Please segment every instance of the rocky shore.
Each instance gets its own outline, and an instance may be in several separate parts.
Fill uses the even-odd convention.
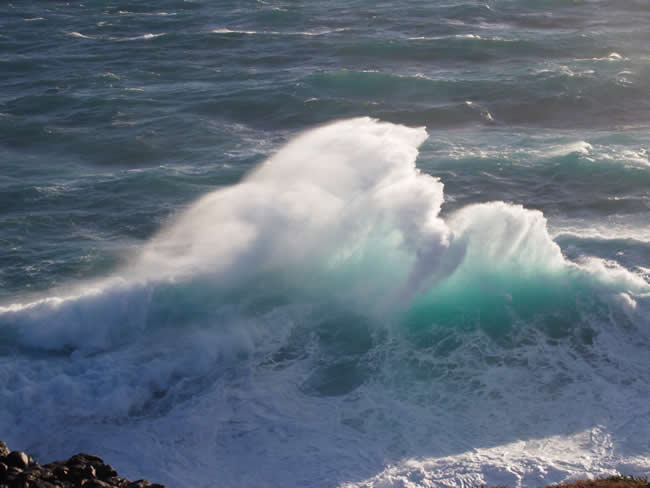
[[[95,455],[80,453],[65,461],[57,461],[41,465],[25,453],[20,451],[10,451],[4,442],[0,441],[0,488],[74,488],[78,487],[91,488],[165,488],[164,485],[152,483],[146,480],[133,481],[120,477],[114,468]]]
[[[146,480],[139,480],[133,481],[120,477],[114,468],[97,456],[83,453],[77,454],[65,461],[57,461],[41,465],[25,453],[20,451],[10,451],[4,442],[0,440],[0,488],[165,488],[162,484],[152,483]],[[629,476],[613,476],[594,480],[585,480],[549,486],[545,488],[650,488],[650,483],[647,478],[641,478]],[[495,488],[509,488],[507,487],[491,487]]]

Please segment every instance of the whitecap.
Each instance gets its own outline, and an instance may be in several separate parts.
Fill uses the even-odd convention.
[[[240,29],[216,28],[211,31],[212,33],[219,34],[235,34],[258,35],[288,36],[322,36],[337,32],[341,32],[347,30],[343,28],[331,30],[327,29],[311,31],[290,31],[286,32],[276,31],[260,31]]]
[[[585,141],[576,141],[574,142],[568,143],[556,146],[550,148],[547,154],[552,157],[564,156],[575,153],[587,155],[594,148],[591,144]]]
[[[118,14],[123,15],[128,15],[151,16],[173,16],[178,15],[174,12],[164,12],[166,11],[158,12],[134,12],[122,10],[118,10]]]
[[[258,32],[257,31],[249,30],[234,30],[227,28],[216,28],[211,31],[212,33],[221,34],[247,34],[251,35],[258,34]]]
[[[75,31],[71,31],[73,32],[66,32],[66,34],[72,37],[74,37],[86,39],[94,39],[94,37],[85,35]]]
[[[549,233],[543,213],[500,201],[467,206],[442,217],[443,182],[417,169],[418,149],[428,136],[424,127],[410,128],[364,117],[334,123],[300,134],[237,184],[208,193],[179,214],[108,278],[34,300],[0,307],[0,329],[25,355],[0,360],[0,399],[6,407],[0,425],[10,437],[39,445],[43,456],[57,456],[61,450],[102,449],[130,474],[150,470],[183,487],[190,472],[192,486],[209,486],[217,475],[224,486],[273,484],[291,486],[307,478],[315,486],[472,486],[486,483],[537,486],[588,474],[609,474],[621,466],[650,471],[647,449],[647,350],[642,333],[650,286],[641,276],[603,260],[568,261]],[[344,397],[313,395],[299,388],[327,358],[319,353],[310,297],[344,298],[346,307],[384,326],[391,311],[455,281],[463,292],[473,287],[479,295],[466,294],[459,316],[458,348],[441,358],[430,345],[415,347],[411,338],[401,339],[398,327],[385,329],[389,338],[370,360],[375,377]],[[578,290],[590,315],[596,302],[604,311],[587,325],[596,329],[592,354],[539,331],[534,316],[524,325],[516,323],[506,341],[522,336],[517,349],[501,345],[485,333],[465,331],[467,308],[483,298],[505,302],[508,314],[521,284],[530,287],[529,302],[546,318],[544,293],[554,293],[551,285],[568,283],[568,291]],[[244,290],[247,299],[262,280],[261,293],[287,288],[290,303],[252,312],[228,299],[219,304],[213,289]],[[289,361],[273,360],[300,326],[305,333],[307,357]],[[444,375],[419,378],[401,366],[407,363],[426,368],[443,366]],[[618,313],[631,317],[621,328],[611,317]],[[127,443],[139,454],[136,460],[121,453]],[[267,287],[264,275],[280,276]],[[196,310],[206,311],[207,318],[196,320]],[[568,296],[569,309],[579,306]]]
[[[113,79],[118,80],[120,79],[120,76],[114,73],[110,72],[104,72],[99,75],[100,77]]]
[[[409,40],[436,40],[459,39],[477,40],[488,41],[499,41],[510,42],[516,39],[506,39],[502,37],[496,36],[483,36],[476,34],[468,33],[470,34],[443,35],[445,36],[416,36],[406,38]]]
[[[610,62],[617,61],[626,61],[630,58],[625,57],[620,54],[616,52],[612,52],[607,56],[603,57],[585,58],[577,58],[576,61],[606,61]]]
[[[161,33],[147,33],[142,35],[130,37],[110,37],[107,39],[114,41],[127,41],[144,40],[148,40],[160,37],[167,34],[163,32]]]

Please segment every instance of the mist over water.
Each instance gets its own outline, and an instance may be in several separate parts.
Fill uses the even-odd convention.
[[[650,474],[650,368],[650,165],[648,161],[648,9],[640,3],[584,2],[544,4],[503,1],[435,4],[417,1],[391,5],[249,2],[218,5],[170,0],[148,5],[74,5],[46,2],[0,7],[0,67],[5,73],[0,112],[0,433],[9,445],[47,461],[83,451],[98,453],[132,479],[144,477],[176,486],[296,486],[331,487],[474,486],[484,483],[527,487],[604,474]]]

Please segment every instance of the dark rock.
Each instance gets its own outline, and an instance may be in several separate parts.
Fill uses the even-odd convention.
[[[29,459],[27,455],[23,452],[19,451],[12,451],[6,458],[8,466],[14,466],[23,469],[29,466]]]
[[[86,465],[89,464],[94,466],[97,465],[103,465],[104,461],[100,457],[89,454],[84,453],[80,453],[73,456],[65,463],[69,465],[73,464],[77,464],[77,463]]]
[[[52,483],[41,479],[37,479],[31,482],[30,483],[30,488],[60,488],[61,486],[62,485],[54,484]]]
[[[116,476],[109,477],[103,480],[104,481],[110,485],[115,486],[119,486],[122,481],[126,481],[124,480],[116,475]]]
[[[79,482],[86,478],[85,472],[86,466],[79,464],[75,464],[68,467],[68,473],[66,479],[70,481]]]
[[[86,464],[78,462],[78,461],[73,462],[67,461],[66,466],[69,470],[71,472],[81,472],[86,468]]]
[[[96,472],[95,468],[91,465],[88,465],[84,467],[83,473],[85,478],[91,479],[95,479],[96,477]]]
[[[97,479],[89,479],[91,480],[87,480],[82,484],[83,488],[113,488],[113,485]]]
[[[84,453],[78,454],[65,461],[55,461],[42,466],[23,452],[16,451],[12,452],[0,440],[0,488],[165,488],[164,485],[152,483],[146,480],[131,481],[125,478],[120,478],[117,472],[112,466],[105,464],[101,457]]]
[[[107,480],[107,478],[116,477],[118,474],[116,470],[110,465],[106,464],[95,466],[96,473],[98,478],[103,480]]]
[[[9,488],[29,488],[29,486],[28,482],[22,480],[14,479],[9,482]]]
[[[16,480],[20,482],[24,482],[28,484],[32,482],[37,479],[37,475],[34,473],[26,471],[22,472],[16,476]]]
[[[56,478],[63,480],[67,479],[69,474],[69,469],[65,466],[61,465],[57,465],[59,466],[54,467],[53,472]]]
[[[22,474],[22,469],[19,468],[14,466],[9,466],[7,474],[8,479],[15,479],[21,472]]]
[[[29,488],[29,480],[25,477],[22,471],[15,476],[10,476],[8,482],[9,488]]]
[[[151,487],[151,483],[149,481],[140,479],[142,480],[140,480],[134,481],[128,484],[126,488],[149,488]]]
[[[42,466],[39,470],[41,480],[42,479],[47,480],[51,480],[55,478],[54,473],[50,470]]]

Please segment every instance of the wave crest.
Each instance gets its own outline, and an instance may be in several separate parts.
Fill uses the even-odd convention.
[[[108,348],[145,329],[195,321],[204,322],[214,319],[213,310],[244,299],[248,291],[270,296],[283,289],[282,303],[342,303],[369,317],[419,316],[419,325],[458,324],[457,317],[483,313],[483,323],[506,330],[519,318],[538,313],[556,314],[581,296],[616,297],[609,301],[643,321],[637,299],[645,300],[650,288],[642,276],[595,261],[570,263],[549,235],[543,214],[501,201],[464,207],[445,221],[439,215],[444,200],[442,182],[416,168],[417,149],[428,136],[424,128],[410,128],[363,117],[332,123],[298,136],[236,186],[214,191],[199,200],[156,236],[116,275],[66,296],[0,308],[0,327],[18,331],[20,344],[54,350],[69,347],[94,350]],[[239,298],[233,298],[231,290],[240,290]]]

